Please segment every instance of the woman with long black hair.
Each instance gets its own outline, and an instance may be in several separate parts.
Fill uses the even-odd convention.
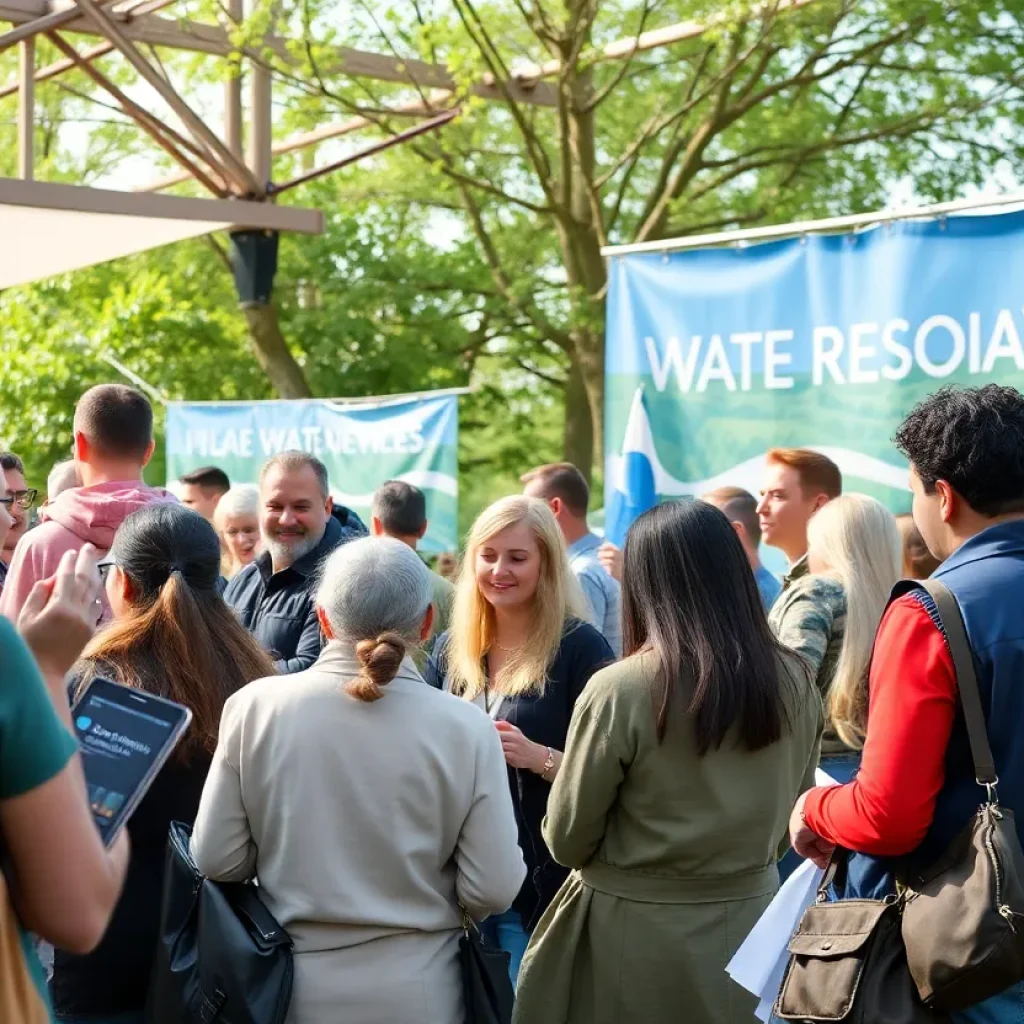
[[[564,756],[548,802],[543,834],[555,860],[574,870],[533,934],[520,974],[515,1020],[524,1024],[741,1024],[752,1019],[755,1001],[725,974],[726,965],[778,888],[777,856],[786,839],[789,812],[796,795],[813,784],[821,727],[821,700],[801,660],[772,637],[741,542],[724,514],[707,503],[695,501],[663,504],[640,516],[628,534],[624,555],[623,602],[625,660],[595,674],[576,703]]]
[[[158,935],[168,828],[171,820],[193,824],[217,739],[221,712],[228,697],[254,679],[274,674],[273,663],[237,620],[219,593],[221,546],[214,528],[197,513],[174,503],[148,506],[128,516],[116,533],[106,564],[106,592],[115,620],[91,641],[72,673],[78,694],[97,676],[185,704],[194,715],[188,732],[145,796],[127,826],[132,849],[124,891],[100,946],[84,957],[56,951],[51,987],[57,1020],[99,1024],[142,1024]]]

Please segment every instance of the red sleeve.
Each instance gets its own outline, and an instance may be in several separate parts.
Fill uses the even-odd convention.
[[[894,857],[910,852],[920,844],[932,822],[936,799],[944,781],[944,761],[956,709],[956,674],[944,638],[919,600],[909,594],[893,603],[882,620],[875,643],[869,682],[869,723],[861,768],[854,782],[840,787],[816,788],[809,793],[804,808],[805,821],[816,834],[849,850]]]

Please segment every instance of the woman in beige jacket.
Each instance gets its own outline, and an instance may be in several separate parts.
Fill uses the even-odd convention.
[[[318,614],[328,642],[316,665],[296,676],[255,681],[230,699],[225,707],[218,746],[195,824],[193,850],[201,871],[218,881],[258,878],[265,903],[294,941],[295,979],[289,1024],[461,1024],[464,1014],[457,952],[463,906],[476,920],[506,910],[515,897],[525,876],[499,738],[488,717],[475,706],[425,685],[407,652],[432,630],[431,590],[427,571],[413,551],[394,539],[363,539],[340,548],[328,559],[317,597]]]

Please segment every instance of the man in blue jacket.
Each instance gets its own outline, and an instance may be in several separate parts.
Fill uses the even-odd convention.
[[[283,673],[300,672],[310,667],[319,656],[323,642],[313,603],[317,571],[322,561],[340,544],[368,534],[364,525],[352,510],[332,504],[326,467],[316,458],[300,451],[288,451],[275,456],[264,465],[260,476],[261,524],[264,552],[233,578],[223,596],[250,632],[277,661],[277,669]]]
[[[972,650],[981,702],[998,778],[999,804],[1013,813],[1019,839],[1024,840],[1024,508],[1024,396],[1012,388],[990,384],[980,388],[943,388],[914,407],[894,439],[910,463],[914,519],[931,553],[943,562],[932,576],[951,590],[959,607]],[[811,789],[800,797],[791,820],[791,843],[798,853],[822,865],[836,846],[882,860],[873,867],[861,857],[848,895],[877,895],[871,884],[896,858],[904,870],[926,869],[938,861],[985,801],[986,791],[976,780],[954,666],[938,611],[930,596],[918,591],[900,596],[889,605],[877,632],[870,669],[868,726],[861,767],[855,780],[846,785]],[[1024,1018],[1024,980],[1005,993],[950,1015],[951,1024],[1019,1024]]]

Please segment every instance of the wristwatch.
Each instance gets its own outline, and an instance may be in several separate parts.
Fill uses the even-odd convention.
[[[547,751],[547,757],[540,775],[543,780],[547,781],[547,774],[552,771],[555,766],[555,757],[552,749],[549,745],[546,749]]]

